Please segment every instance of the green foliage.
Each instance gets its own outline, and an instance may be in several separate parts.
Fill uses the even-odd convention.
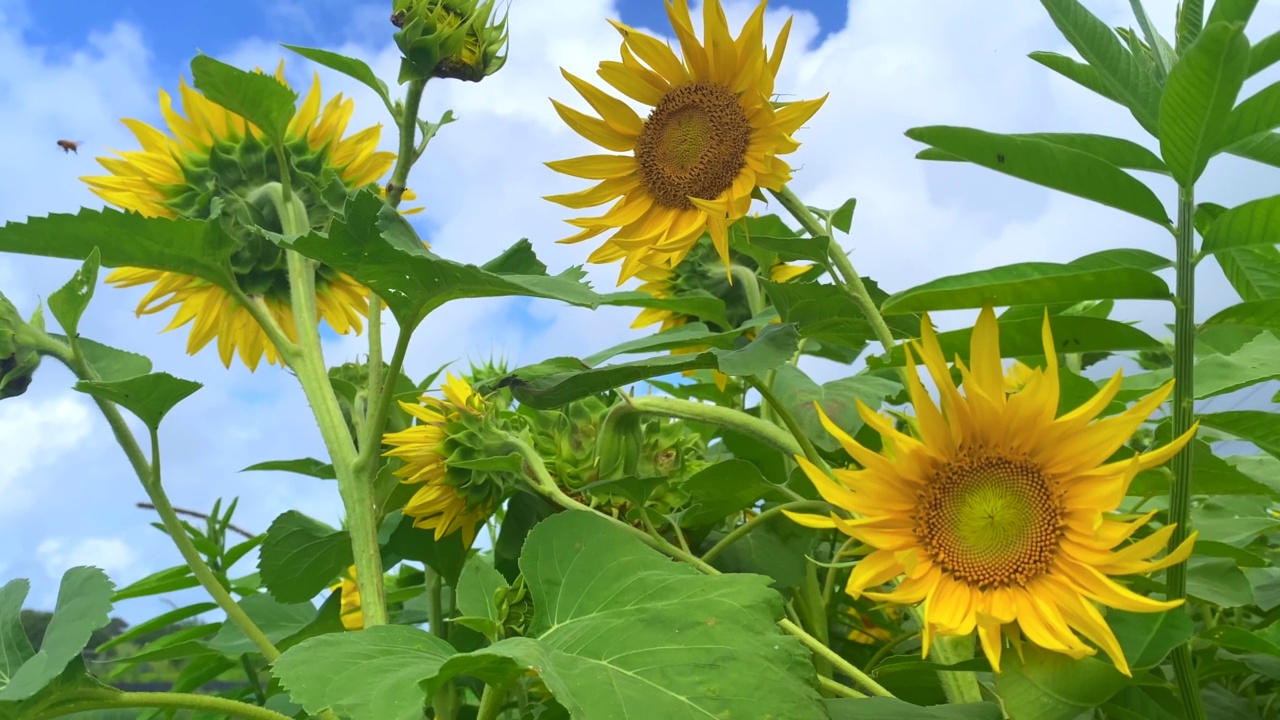
[[[1252,127],[1260,122],[1252,120],[1257,111],[1242,107],[1243,114],[1233,113],[1232,109],[1244,79],[1248,62],[1249,46],[1241,25],[1224,23],[1208,26],[1171,69],[1160,106],[1158,132],[1162,154],[1175,179],[1184,187],[1190,186],[1200,176],[1212,155],[1219,149],[1254,134]]]
[[[353,561],[349,534],[342,530],[335,530],[296,511],[289,511],[278,516],[268,529],[260,551],[258,568],[263,585],[274,598],[283,603],[300,603],[309,601],[330,584]]]
[[[113,381],[79,381],[74,388],[104,401],[112,402],[131,411],[152,430],[157,429],[164,416],[181,401],[203,387],[200,383],[184,380],[165,373],[154,373]]]
[[[284,143],[289,122],[294,117],[297,94],[272,76],[259,72],[246,72],[204,55],[199,55],[191,61],[193,83],[209,100],[241,116],[262,130],[271,143],[278,147]]]

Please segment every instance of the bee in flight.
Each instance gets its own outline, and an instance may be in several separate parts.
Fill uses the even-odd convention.
[[[63,149],[64,153],[71,152],[78,154],[78,148],[84,141],[58,140],[57,142],[57,146]]]

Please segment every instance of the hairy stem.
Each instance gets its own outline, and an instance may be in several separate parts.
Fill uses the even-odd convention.
[[[939,680],[950,702],[955,704],[982,702],[981,688],[977,681],[975,673],[966,671],[947,671],[938,673]],[[940,665],[950,665],[974,658],[975,640],[973,634],[959,637],[937,636],[933,638],[931,653],[934,661]]]
[[[1194,317],[1195,299],[1195,230],[1194,226],[1195,204],[1193,188],[1182,188],[1179,193],[1179,207],[1177,228],[1174,361],[1174,384],[1172,402],[1172,437],[1179,437],[1191,428],[1194,418],[1194,347],[1196,328]],[[1192,461],[1193,445],[1188,443],[1173,457],[1172,466],[1174,478],[1170,496],[1169,522],[1175,525],[1168,547],[1171,552],[1188,537],[1190,532],[1190,501],[1192,489]],[[1206,715],[1188,642],[1174,648],[1172,657],[1179,693],[1187,720],[1203,720]],[[1186,598],[1187,569],[1185,561],[1167,569],[1167,597],[1172,600]]]
[[[289,716],[270,710],[234,700],[210,695],[168,692],[120,692],[112,690],[82,690],[68,693],[65,697],[70,701],[47,710],[33,720],[46,720],[76,713],[107,709],[152,708],[175,710],[188,709],[218,715],[224,715],[252,720],[290,720]]]

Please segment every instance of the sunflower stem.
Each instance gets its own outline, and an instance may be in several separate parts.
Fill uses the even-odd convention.
[[[720,571],[696,556],[686,552],[659,537],[655,538],[647,533],[611,516],[594,510],[570,497],[561,490],[551,476],[541,456],[529,445],[519,438],[508,434],[506,438],[510,448],[520,454],[524,462],[526,473],[534,489],[567,510],[590,512],[601,517],[655,549],[673,558],[687,563],[707,575],[721,575]],[[872,695],[894,697],[889,691],[810,634],[798,624],[784,617],[777,622],[783,630],[792,635],[813,652],[829,662],[837,670],[844,673]]]
[[[187,709],[249,720],[289,720],[289,716],[267,709],[223,697],[188,693],[164,692],[122,692],[113,690],[85,690],[73,691],[60,696],[68,700],[32,717],[32,720],[47,720],[72,714],[96,710],[146,708],[177,710]]]
[[[886,353],[890,353],[897,345],[891,332],[865,285],[846,254],[830,235],[821,222],[785,184],[781,190],[770,190],[771,194],[780,202],[812,237],[827,237],[829,241],[828,256],[834,267],[833,277],[841,289],[863,313]]]
[[[1196,331],[1194,316],[1195,264],[1195,204],[1193,187],[1180,188],[1177,231],[1174,348],[1173,368],[1175,381],[1172,396],[1172,437],[1180,437],[1191,428],[1194,418],[1194,346]],[[1169,522],[1175,525],[1168,546],[1170,553],[1187,539],[1190,532],[1190,500],[1192,488],[1192,444],[1188,443],[1172,458],[1173,483],[1170,495]],[[1203,720],[1206,716],[1188,641],[1172,650],[1172,659],[1180,697],[1187,720]],[[1187,569],[1185,561],[1169,567],[1166,576],[1168,599],[1185,599],[1186,593]]]
[[[800,447],[805,457],[812,463],[825,471],[829,471],[829,467],[823,458],[818,454],[816,449],[790,410],[765,383],[752,375],[746,378],[747,383],[761,394],[763,400],[771,407],[773,411],[783,422]]]
[[[163,488],[160,472],[158,434],[151,429],[152,459],[148,459],[115,403],[94,397],[94,402],[99,408],[163,523],[166,531],[204,589],[226,614],[228,619],[240,629],[269,662],[273,662],[282,654],[264,633],[235,601],[200,555],[193,542],[186,532]],[[69,368],[80,381],[95,381],[101,379],[82,356],[77,337],[69,338],[70,346],[62,345],[42,333],[42,348]]]
[[[507,685],[485,685],[477,712],[476,720],[498,720],[507,696]]]
[[[287,254],[291,302],[298,338],[298,350],[290,363],[308,400],[335,470],[350,532],[364,624],[365,628],[386,624],[388,620],[383,582],[383,570],[377,536],[377,517],[371,482],[356,472],[356,448],[327,373],[318,327],[319,318],[316,303],[315,262],[290,249]],[[296,198],[279,208],[285,236],[298,236],[310,229],[305,206]]]
[[[837,682],[826,677],[819,676],[818,681],[821,688],[839,697],[851,698],[858,699],[867,698],[867,695]]]
[[[639,413],[703,422],[733,431],[789,455],[803,454],[803,449],[790,433],[775,425],[738,410],[671,397],[650,395],[646,396],[629,396],[626,401]]]
[[[774,506],[763,511],[753,519],[737,527],[727,534],[702,556],[703,561],[710,562],[730,546],[753,531],[779,516],[785,511],[798,512],[824,511],[828,509],[828,504],[822,501],[801,500]]]
[[[949,701],[954,704],[983,702],[981,688],[974,673],[970,671],[947,671],[938,673],[939,680]],[[934,661],[940,665],[950,665],[973,659],[975,646],[974,636],[970,635],[957,637],[943,636],[934,636],[932,643],[931,654]],[[922,623],[926,620],[919,614],[918,618]]]
[[[823,598],[824,604],[829,604],[833,596],[836,578],[837,570],[836,564],[840,562],[840,559],[846,551],[856,540],[852,537],[848,537],[843,542],[834,552],[831,558],[832,567],[828,568],[827,574],[823,586]]]

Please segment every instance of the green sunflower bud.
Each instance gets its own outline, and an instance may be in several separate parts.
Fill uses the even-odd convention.
[[[38,309],[30,323],[23,320],[16,308],[0,293],[0,400],[23,395],[28,388],[33,375],[40,362],[40,356],[36,350],[35,333],[43,330],[43,315]]]
[[[451,78],[475,82],[495,73],[505,64],[508,38],[506,14],[498,19],[494,0],[394,0],[391,21],[399,30],[395,34],[395,40],[403,55],[399,82],[434,78]]]
[[[600,428],[596,446],[597,465],[599,478],[603,480],[637,476],[642,450],[645,440],[642,416],[636,412],[626,403],[619,403],[606,415]]]

